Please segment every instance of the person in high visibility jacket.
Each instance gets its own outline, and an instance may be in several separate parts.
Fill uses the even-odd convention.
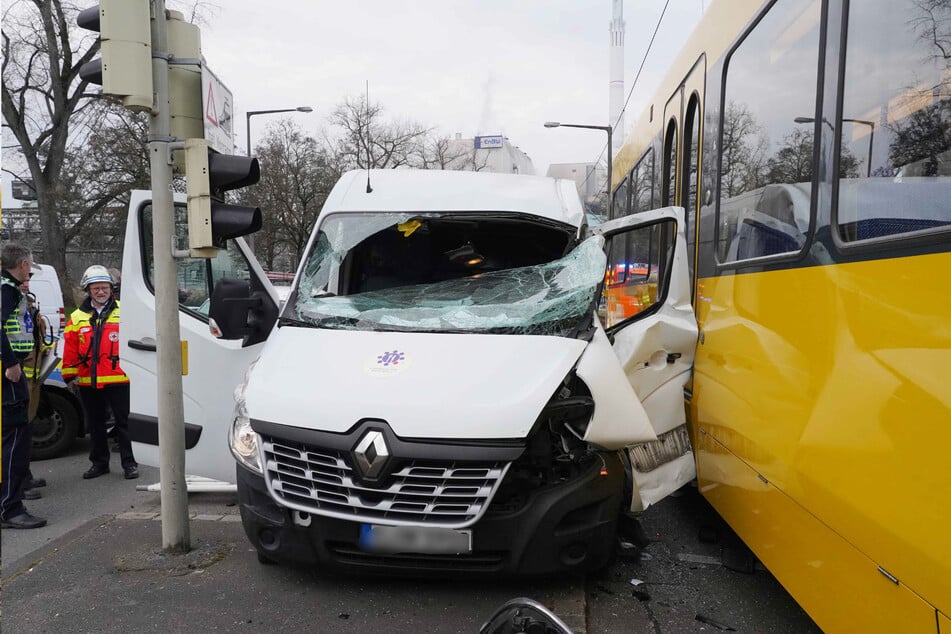
[[[30,477],[29,464],[32,441],[29,424],[29,389],[22,365],[23,359],[33,348],[32,325],[25,296],[19,289],[24,280],[28,280],[32,266],[32,252],[19,244],[5,243],[1,254],[3,266],[0,276],[0,295],[2,299],[2,366],[2,457],[0,479],[0,527],[7,529],[30,529],[45,526],[47,520],[31,515],[22,503],[24,487]]]
[[[30,291],[30,282],[29,277],[23,281],[19,288],[24,296],[26,316],[25,321],[32,323],[33,346],[29,353],[21,359],[21,367],[27,379],[29,390],[28,420],[32,422],[36,417],[39,407],[39,402],[42,397],[40,377],[41,371],[48,356],[55,355],[55,340],[45,317],[43,316],[35,297]],[[30,470],[23,486],[23,499],[30,500],[40,499],[42,495],[38,489],[47,485],[46,480],[42,478],[35,478]]]
[[[83,475],[84,479],[96,478],[109,472],[110,454],[107,441],[106,423],[108,415],[107,408],[111,409],[115,422],[116,438],[125,479],[133,479],[139,477],[138,466],[134,457],[128,431],[128,419],[130,408],[130,380],[119,364],[119,328],[120,316],[119,303],[113,296],[113,281],[107,269],[99,265],[92,265],[84,272],[80,286],[89,295],[71,315],[64,331],[64,345],[62,371],[64,381],[77,381],[91,443],[89,459],[92,465]]]

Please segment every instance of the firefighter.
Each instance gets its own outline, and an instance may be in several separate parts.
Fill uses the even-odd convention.
[[[138,466],[134,457],[128,431],[128,418],[130,406],[130,389],[129,378],[119,365],[119,328],[120,316],[119,303],[113,295],[114,282],[106,268],[100,265],[94,265],[87,268],[79,285],[88,295],[81,305],[72,313],[65,329],[62,369],[63,378],[68,382],[77,381],[91,443],[90,458],[92,466],[81,475],[85,479],[96,478],[109,472],[110,453],[108,448],[106,426],[109,408],[113,414],[121,464],[126,480],[139,477]]]
[[[32,440],[29,425],[29,389],[21,361],[33,348],[33,328],[25,296],[18,287],[31,276],[32,255],[29,249],[13,243],[6,243],[2,250],[3,269],[0,275],[0,291],[2,295],[2,364],[3,368],[2,387],[2,475],[0,479],[0,526],[5,529],[30,529],[45,526],[47,520],[31,515],[23,505],[22,498],[24,487],[30,476],[29,463]]]

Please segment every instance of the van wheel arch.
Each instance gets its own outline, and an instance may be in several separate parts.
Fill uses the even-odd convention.
[[[78,401],[68,390],[44,385],[40,391],[40,402],[37,415],[30,423],[33,437],[31,460],[44,460],[58,457],[66,453],[72,445],[73,441],[84,432],[82,409]]]

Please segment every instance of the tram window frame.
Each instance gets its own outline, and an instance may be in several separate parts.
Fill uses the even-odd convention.
[[[661,207],[676,205],[677,173],[677,149],[680,131],[677,123],[677,119],[672,117],[665,126],[664,133],[662,159],[661,190],[660,195]]]
[[[833,243],[838,251],[844,254],[857,254],[871,252],[883,248],[905,248],[937,244],[946,242],[951,231],[951,224],[940,225],[916,230],[894,233],[866,238],[843,239],[846,228],[839,220],[840,184],[843,180],[840,176],[840,162],[836,159],[833,163],[832,177],[831,234]],[[849,85],[849,76],[847,63],[849,50],[850,17],[853,3],[846,2],[843,11],[843,18],[841,22],[839,57],[837,61],[838,87],[836,98],[836,131],[834,137],[834,156],[839,157],[842,150],[843,121],[847,89]],[[867,172],[871,172],[870,164]]]
[[[803,241],[798,249],[750,257],[729,259],[729,251],[721,258],[721,232],[726,222],[722,214],[722,191],[724,126],[729,100],[728,80],[734,56],[770,13],[773,8],[784,0],[773,0],[765,5],[730,47],[724,58],[720,81],[719,111],[717,125],[716,186],[714,234],[713,241],[715,268],[719,272],[798,260],[808,253],[816,239],[819,171],[821,143],[815,141],[821,137],[813,133],[813,170],[810,189],[807,227],[802,233]],[[814,0],[819,10],[817,57],[815,65],[815,96],[812,107],[812,113],[815,120],[820,120],[823,95],[825,68],[824,60],[827,41],[829,3],[824,0]],[[764,189],[768,185],[739,194],[740,195]],[[769,225],[762,225],[768,230],[775,228]]]
[[[610,213],[607,214],[610,221],[611,220],[628,215],[628,211],[630,207],[630,179],[628,174],[621,181],[612,193]],[[619,206],[618,196],[620,193],[623,200],[620,201],[623,206]]]
[[[684,110],[683,157],[684,172],[681,176],[682,205],[685,210],[685,237],[687,241],[688,261],[688,274],[692,283],[694,276],[698,222],[700,204],[699,195],[702,164],[701,160],[703,109],[702,99],[699,91],[693,90],[688,98]],[[693,177],[693,190],[691,195],[691,177]]]
[[[656,208],[655,172],[654,167],[654,148],[650,145],[637,161],[628,173],[628,215],[636,214]],[[635,192],[632,186],[634,182],[634,175],[642,169],[648,170],[646,174],[646,182],[649,187],[645,190],[649,195],[647,206],[643,208],[637,207],[637,201],[634,196]]]

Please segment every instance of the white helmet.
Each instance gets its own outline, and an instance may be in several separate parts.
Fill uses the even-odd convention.
[[[84,291],[88,290],[89,284],[97,282],[105,282],[114,285],[114,283],[107,269],[101,265],[92,265],[87,268],[84,273],[81,280],[80,285]]]

